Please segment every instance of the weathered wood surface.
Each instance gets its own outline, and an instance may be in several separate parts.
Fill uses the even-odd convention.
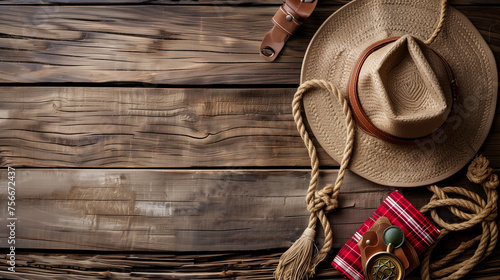
[[[18,168],[16,175],[18,212],[16,274],[7,273],[7,262],[0,260],[0,279],[271,279],[278,257],[302,232],[308,220],[304,199],[310,169],[291,169],[310,165],[307,155],[293,124],[290,102],[298,80],[303,55],[311,37],[325,18],[349,0],[325,0],[287,46],[278,61],[266,64],[256,53],[262,36],[271,26],[270,20],[281,1],[269,0],[179,0],[49,0],[21,0],[0,1],[0,166],[30,166],[35,168]],[[341,192],[341,209],[330,215],[334,232],[334,247],[339,248],[393,189],[377,186],[350,173]],[[500,62],[500,3],[495,0],[451,0],[452,5],[467,15],[480,31]],[[500,250],[496,249],[467,279],[498,280]],[[496,168],[500,166],[500,121],[497,117],[482,151]],[[423,189],[403,189],[405,196],[418,207],[427,201],[429,193]],[[332,255],[320,268],[315,279],[343,279],[330,265]],[[334,182],[336,170],[323,170],[321,184]],[[321,165],[332,167],[337,165],[320,149]],[[0,206],[6,205],[6,188],[0,188]],[[0,228],[0,244],[5,244],[6,226]],[[6,172],[0,172],[0,186],[6,186]],[[5,207],[0,207],[0,218],[7,216]],[[49,167],[70,167],[76,169],[58,169]],[[442,184],[454,184],[453,178]]]
[[[106,6],[49,6],[41,7],[4,5],[0,11],[0,82],[9,83],[89,83],[122,82],[153,83],[176,85],[212,85],[216,84],[237,85],[294,85],[298,84],[302,59],[308,43],[317,28],[338,6],[320,7],[288,44],[277,61],[270,63],[263,61],[258,54],[261,39],[271,26],[270,20],[276,11],[276,6],[223,6],[211,5],[189,6],[152,6],[148,5]],[[476,25],[487,41],[498,59],[500,55],[500,6],[456,6]]]
[[[16,87],[2,89],[0,107],[0,161],[2,166],[69,167],[196,167],[308,166],[310,162],[304,145],[296,129],[291,112],[291,103],[295,89],[149,89],[140,87],[132,88],[93,88]],[[336,165],[336,163],[321,151],[322,165]]]
[[[84,170],[16,169],[16,213],[18,220],[16,231],[16,248],[47,249],[165,251],[203,251],[250,250],[286,247],[301,234],[307,225],[309,215],[305,205],[305,194],[309,181],[309,171],[278,170],[260,171],[236,170],[209,171],[179,170],[174,171],[156,170]],[[332,217],[333,229],[335,233],[334,246],[340,248],[382,201],[394,189],[375,185],[353,174],[349,174],[341,193],[340,208]],[[323,184],[334,182],[336,171],[324,171],[322,179]],[[5,245],[9,228],[0,226],[0,242]],[[7,205],[7,188],[0,188],[1,205]],[[0,174],[0,185],[7,186],[6,171]],[[0,217],[7,217],[7,207],[0,207]]]
[[[47,251],[43,253],[37,252],[21,251],[17,257],[16,273],[8,273],[6,261],[0,261],[0,279],[16,279],[23,280],[30,279],[67,280],[98,279],[233,279],[245,279],[274,280],[273,274],[282,250],[260,250],[262,251],[243,252],[205,253],[201,252],[193,253],[133,253],[57,252]],[[500,273],[500,250],[496,250],[472,272],[468,274],[466,279],[497,280]],[[310,280],[329,279],[346,279],[327,262],[323,262],[319,267],[315,276]],[[419,272],[415,271],[404,279],[413,280],[420,279]]]
[[[84,253],[22,252],[18,255],[19,260],[16,274],[5,272],[7,267],[5,261],[0,261],[0,279],[23,280],[29,279],[66,280],[109,279],[196,279],[245,279],[274,280],[272,275],[277,264],[281,251],[272,250],[241,253],[200,253],[180,254],[136,253],[132,254],[114,253],[110,254]],[[475,280],[497,280],[500,273],[500,251],[497,250],[487,259],[480,264],[477,270],[468,275],[466,279]],[[323,263],[312,280],[343,279],[342,275],[327,263]],[[409,280],[420,280],[418,270],[405,279]]]
[[[79,4],[106,4],[110,5],[117,4],[151,4],[155,5],[159,4],[166,5],[216,5],[221,6],[244,5],[276,5],[282,3],[278,0],[203,0],[0,0],[0,4],[17,5],[56,5]],[[491,5],[498,4],[498,0],[451,0],[448,2],[452,5]],[[321,6],[330,5],[342,5],[350,2],[352,0],[322,0],[317,4]]]
[[[294,124],[290,105],[295,89],[194,89],[135,88],[30,87],[4,87],[1,92],[0,113],[0,166],[62,167],[168,167],[173,168],[196,167],[307,167],[310,163],[306,150]],[[481,152],[491,160],[493,166],[500,167],[500,120],[497,116],[489,136]],[[320,148],[320,165],[329,166],[338,165]]]
[[[280,254],[299,236],[307,223],[308,215],[304,203],[304,193],[308,180],[308,172],[296,170],[229,170],[211,171],[177,170],[119,170],[17,169],[16,174],[16,212],[18,217],[16,231],[16,274],[7,274],[8,263],[0,261],[0,278],[13,279],[271,279]],[[340,209],[329,215],[333,226],[335,248],[339,248],[394,188],[377,186],[352,174],[347,175],[340,197]],[[500,250],[499,248],[466,279],[498,280]],[[399,189],[418,208],[428,201],[430,193],[423,189]],[[338,250],[334,249],[314,279],[342,279],[341,275],[328,264]],[[442,183],[448,185],[472,185],[464,182],[464,171]],[[322,183],[335,180],[336,171],[323,171],[320,179]],[[5,185],[7,179],[4,171],[0,176],[0,184]],[[5,205],[6,195],[4,190],[0,195],[1,205]],[[8,236],[4,226],[0,231],[0,236]],[[0,215],[7,216],[2,206]],[[44,249],[37,252],[29,252],[33,249]],[[3,245],[6,238],[0,238]]]

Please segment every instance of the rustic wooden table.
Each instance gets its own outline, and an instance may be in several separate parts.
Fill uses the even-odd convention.
[[[259,40],[271,26],[270,20],[280,4],[280,0],[164,0],[152,1],[130,0],[0,0],[0,162],[1,236],[2,258],[9,259],[7,217],[15,217],[15,274],[8,271],[11,266],[5,259],[0,264],[1,279],[271,279],[280,254],[300,235],[309,220],[304,200],[309,174],[309,159],[294,125],[290,104],[299,80],[301,62],[308,43],[318,27],[329,15],[349,0],[324,0],[307,22],[290,41],[276,63],[266,63],[258,55]],[[394,188],[378,186],[349,173],[342,189],[340,209],[330,215],[334,234],[334,247],[339,248]],[[480,31],[500,63],[500,3],[496,0],[455,0],[450,3],[465,14]],[[500,168],[500,123],[497,116],[489,136],[481,151],[496,168]],[[500,252],[498,248],[467,279],[498,279],[500,272]],[[323,182],[334,182],[338,165],[320,149]],[[417,206],[423,205],[430,195],[424,188],[400,190]],[[15,209],[8,210],[8,167],[15,168]],[[319,269],[315,279],[342,279],[330,265],[332,255]],[[462,172],[446,183],[455,183],[466,174]]]

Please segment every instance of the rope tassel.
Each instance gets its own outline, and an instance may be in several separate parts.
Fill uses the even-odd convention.
[[[281,256],[278,266],[274,274],[275,279],[279,280],[300,279],[307,278],[310,269],[315,237],[315,230],[307,227],[300,238],[294,242],[292,246]]]

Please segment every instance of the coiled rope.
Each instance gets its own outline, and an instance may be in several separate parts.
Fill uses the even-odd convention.
[[[496,222],[498,194],[496,189],[499,184],[498,176],[493,173],[493,169],[489,166],[489,162],[484,156],[478,156],[470,165],[468,169],[467,178],[474,183],[481,184],[486,194],[486,202],[477,194],[463,188],[455,187],[448,187],[440,188],[434,185],[427,188],[434,193],[429,203],[420,209],[421,213],[430,212],[432,218],[442,229],[440,234],[435,242],[424,254],[421,269],[422,279],[426,280],[439,278],[449,280],[460,279],[468,273],[480,262],[492,252],[496,245],[498,237],[498,227]],[[433,261],[432,266],[430,263],[431,255],[434,249],[441,240],[451,232],[459,231],[468,229],[479,224],[482,226],[482,234],[462,244],[439,261]],[[447,223],[437,214],[437,208],[447,207],[454,215],[463,221],[459,223]],[[456,258],[460,256],[468,249],[479,241],[479,244],[472,257],[456,264],[446,267],[446,265]],[[450,194],[460,196],[456,198],[449,197]]]

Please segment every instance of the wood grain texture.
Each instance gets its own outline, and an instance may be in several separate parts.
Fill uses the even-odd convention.
[[[295,89],[195,89],[135,88],[29,87],[4,87],[1,92],[0,115],[0,166],[60,167],[165,167],[174,168],[197,167],[308,167],[310,163],[305,147],[296,129],[291,111],[291,102]],[[489,136],[481,151],[492,163],[494,167],[500,167],[500,120],[497,116]],[[318,146],[320,164],[324,166],[338,166],[335,162]]]
[[[310,166],[310,161],[303,143],[296,129],[291,112],[291,105],[294,89],[178,89],[130,88],[91,88],[15,87],[2,89],[0,108],[0,161],[2,166],[67,167],[186,167],[283,166]],[[325,152],[320,152],[321,164],[326,165],[337,165]]]
[[[309,172],[297,170],[271,170],[267,171],[235,170],[206,171],[184,170],[112,170],[16,169],[16,178],[16,248],[118,251],[219,251],[252,250],[288,247],[302,232],[307,225],[309,216],[305,204],[305,195],[309,181]],[[335,247],[341,247],[382,201],[394,188],[377,186],[353,174],[347,175],[340,197],[340,206],[331,217]],[[321,178],[322,184],[335,182],[336,171],[324,171]],[[0,226],[0,242],[5,245],[9,228]],[[0,188],[1,205],[7,205],[7,188]],[[7,173],[3,171],[0,175],[0,184],[7,186]],[[7,207],[0,207],[0,217],[7,217]]]
[[[273,0],[152,0],[49,0],[25,0],[19,1],[7,0],[0,3],[0,83],[10,83],[0,91],[0,166],[34,166],[17,170],[17,238],[16,274],[7,273],[7,263],[0,256],[0,279],[271,279],[279,256],[302,232],[308,220],[304,199],[309,174],[308,169],[286,169],[310,164],[292,120],[290,102],[298,81],[303,54],[316,29],[334,10],[350,0],[326,0],[289,43],[278,61],[270,64],[262,61],[256,52],[262,36],[271,26],[270,19],[281,2]],[[334,247],[339,248],[393,189],[377,186],[349,173],[341,193],[341,208],[330,215],[334,233]],[[453,4],[471,19],[500,61],[500,3],[496,0],[451,0]],[[496,249],[467,279],[498,280],[500,250]],[[500,166],[500,121],[498,115],[482,151],[496,168]],[[400,189],[417,208],[428,200],[429,194],[422,189]],[[336,248],[313,279],[344,279],[329,265]],[[336,170],[322,170],[321,184],[334,182]],[[320,149],[321,164],[330,167],[338,165]],[[82,83],[83,87],[53,87],[50,83]],[[0,244],[5,244],[8,229],[4,226],[0,228]],[[6,188],[0,188],[0,205],[6,205]],[[7,172],[0,172],[0,186],[7,186]],[[0,217],[7,217],[6,207],[0,207]],[[455,184],[457,180],[452,178],[441,184]],[[152,84],[161,84],[160,88],[151,88]],[[70,167],[75,169],[60,169],[51,167]]]
[[[4,5],[0,11],[0,82],[16,83],[65,82],[97,83],[114,82],[130,82],[178,85],[206,85],[221,84],[234,85],[265,84],[298,85],[302,59],[308,43],[319,25],[340,6],[320,7],[289,42],[277,61],[270,63],[263,61],[258,54],[261,38],[272,27],[270,20],[276,11],[276,6],[223,6],[211,5],[189,6],[152,6],[148,5],[112,6],[47,6],[41,7]],[[456,6],[465,13],[478,28],[489,44],[498,60],[500,56],[500,6]]]
[[[0,5],[51,5],[84,4],[105,4],[109,5],[118,4],[141,4],[145,5],[149,4],[158,5],[158,4],[165,5],[210,5],[225,6],[244,5],[248,6],[261,5],[275,5],[280,4],[280,1],[272,0],[0,0]],[[452,5],[491,5],[498,4],[497,0],[451,0],[448,2]],[[351,2],[351,0],[322,0],[317,4],[321,6],[330,5],[342,5]]]
[[[299,236],[307,223],[308,214],[303,203],[309,172],[297,170],[223,170],[215,171],[175,170],[114,170],[16,169],[16,211],[17,215],[16,238],[16,274],[8,274],[6,261],[0,262],[0,278],[13,279],[238,279],[271,279],[280,254]],[[334,248],[328,258],[320,267],[315,279],[342,279],[341,275],[329,265],[334,255],[344,243],[394,188],[381,187],[348,173],[340,195],[340,208],[329,215],[334,234]],[[479,265],[466,279],[494,280],[498,278],[500,249],[496,249],[490,257]],[[399,189],[418,209],[429,200],[430,193],[421,188]],[[442,184],[471,186],[464,181],[465,169]],[[323,171],[320,180],[322,184],[335,180],[336,171]],[[5,205],[6,195],[4,187],[0,192],[1,205]],[[6,185],[6,172],[1,172],[0,185]],[[0,236],[7,236],[6,227],[1,227]],[[3,217],[7,215],[3,206],[0,213]],[[439,254],[447,254],[446,245]],[[419,279],[418,274],[407,280]],[[34,249],[44,249],[37,252],[29,252]],[[0,238],[3,245],[6,238]]]
[[[282,252],[274,250],[272,251],[210,253],[199,252],[195,253],[181,254],[136,253],[132,254],[116,253],[74,253],[48,252],[44,253],[30,252],[23,252],[18,256],[19,260],[16,274],[5,272],[7,268],[5,261],[0,262],[0,277],[13,280],[38,279],[57,280],[116,279],[130,280],[161,279],[228,279],[241,280],[245,279],[274,280],[272,275]],[[479,265],[476,270],[467,275],[467,279],[474,280],[497,280],[500,273],[500,250],[496,249],[493,254]],[[326,261],[319,266],[313,280],[346,279]],[[404,279],[411,280],[420,279],[418,270]]]

